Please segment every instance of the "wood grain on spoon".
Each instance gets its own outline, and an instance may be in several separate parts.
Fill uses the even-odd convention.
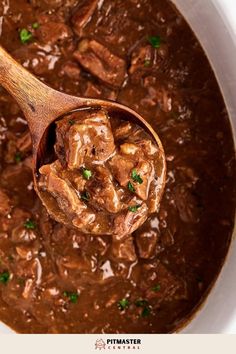
[[[45,133],[53,122],[61,116],[71,111],[79,108],[94,107],[100,107],[111,113],[131,121],[140,126],[150,134],[155,141],[162,155],[163,167],[163,181],[160,193],[160,199],[164,190],[165,180],[165,173],[166,169],[164,152],[161,141],[158,136],[149,124],[137,113],[131,109],[125,106],[112,101],[77,97],[65,94],[51,88],[39,80],[17,62],[0,46],[0,84],[12,95],[19,105],[24,114],[28,124],[32,139],[33,153],[33,173],[35,189],[44,204],[47,208],[49,213],[61,222],[65,222],[66,218],[57,218],[56,213],[49,209],[51,206],[43,194],[38,190],[36,181],[37,179],[38,164],[41,154],[46,154],[48,141],[45,138]]]

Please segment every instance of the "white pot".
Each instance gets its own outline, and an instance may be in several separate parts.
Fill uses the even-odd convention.
[[[221,88],[230,117],[234,133],[234,141],[236,142],[236,0],[172,0],[191,26],[201,43],[212,65]],[[181,333],[236,333],[236,279],[235,275],[236,269],[236,228],[234,229],[234,235],[225,264],[215,285],[201,309],[197,313],[194,318],[184,329]]]
[[[199,39],[208,56],[216,75],[224,97],[231,120],[234,131],[234,137],[236,137],[236,0],[172,0],[191,26]],[[236,280],[235,276],[236,268],[236,243],[233,239],[226,262],[216,283],[210,294],[202,307],[197,313],[194,318],[180,333],[236,333]],[[0,333],[13,333],[8,327],[0,323]]]

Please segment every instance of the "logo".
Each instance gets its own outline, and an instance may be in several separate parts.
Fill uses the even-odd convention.
[[[106,339],[106,343],[102,338],[98,339],[97,339],[95,343],[95,349],[104,350],[115,350],[120,349],[127,350],[125,349],[134,350],[139,350],[141,347],[141,339],[135,338],[114,338]]]
[[[98,350],[105,349],[106,344],[105,343],[103,340],[104,339],[97,339],[95,343],[95,349],[100,349]]]

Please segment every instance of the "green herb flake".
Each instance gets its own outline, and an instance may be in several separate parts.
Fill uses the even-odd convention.
[[[71,292],[65,291],[64,290],[63,295],[69,299],[71,303],[77,303],[78,297],[79,297],[78,293]]]
[[[38,29],[40,26],[38,22],[34,22],[32,25],[33,30],[34,29]]]
[[[84,179],[89,180],[92,176],[92,171],[85,168],[82,169],[82,174]]]
[[[128,184],[128,188],[130,192],[135,193],[135,189],[132,183],[129,181]]]
[[[135,301],[135,305],[138,307],[144,307],[148,305],[148,301],[143,299],[139,299]]]
[[[150,44],[151,44],[153,48],[159,48],[161,44],[161,40],[160,36],[152,36],[148,37],[148,40]]]
[[[152,289],[152,291],[156,292],[160,291],[161,287],[160,284],[155,285]]]
[[[124,298],[120,300],[117,305],[118,305],[118,308],[122,311],[128,308],[129,307],[129,303],[128,299]]]
[[[132,176],[133,181],[137,182],[138,184],[142,184],[143,182],[142,178],[141,177],[137,172],[136,169],[133,169],[131,173],[131,178]]]
[[[146,306],[147,307],[144,307],[141,313],[141,317],[145,317],[149,316],[151,311],[150,307]]]
[[[144,67],[149,67],[151,63],[151,60],[147,59],[144,61]]]
[[[138,307],[142,308],[141,315],[139,316],[143,317],[147,317],[150,314],[151,310],[151,309],[147,300],[143,299],[139,299],[135,301],[135,305]]]
[[[16,152],[15,157],[14,155],[15,162],[20,163],[22,160],[22,156],[21,152]]]
[[[138,211],[137,210],[142,206],[140,205],[133,205],[135,206],[130,206],[129,205],[128,210],[134,213]]]
[[[5,272],[0,273],[0,283],[4,284],[8,284],[6,283],[8,282],[10,277],[10,273],[7,271],[3,271]]]
[[[33,37],[32,33],[25,28],[21,29],[21,30],[19,34],[20,38],[20,39],[23,44],[28,43]]]
[[[71,125],[71,126],[75,124],[75,120],[71,119],[68,121],[69,125]]]
[[[33,220],[29,219],[25,221],[27,222],[24,223],[24,227],[27,229],[35,229],[36,228],[36,224]]]
[[[86,191],[83,191],[85,192],[81,193],[80,197],[82,198],[80,199],[86,202],[88,202],[90,198],[90,194]]]

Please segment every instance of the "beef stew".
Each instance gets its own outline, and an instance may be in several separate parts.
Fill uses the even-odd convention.
[[[220,90],[203,50],[183,18],[169,1],[165,0],[82,0],[29,0],[0,1],[0,32],[2,45],[25,67],[54,88],[74,95],[110,99],[126,104],[141,114],[159,134],[165,148],[167,164],[167,184],[160,207],[138,228],[121,239],[102,234],[94,236],[66,226],[51,219],[33,189],[31,166],[31,143],[26,122],[16,102],[1,88],[0,95],[0,319],[19,333],[173,333],[186,322],[206,297],[223,264],[230,242],[234,223],[235,203],[235,156],[231,128]],[[111,158],[110,167],[121,185],[126,183],[126,163],[117,154],[114,162]],[[121,123],[114,132],[115,139],[124,139],[130,127]],[[106,170],[100,169],[98,173],[109,180]],[[126,223],[118,221],[116,227],[123,227]],[[150,149],[149,143],[145,142],[142,149]],[[60,157],[59,139],[57,149]]]

